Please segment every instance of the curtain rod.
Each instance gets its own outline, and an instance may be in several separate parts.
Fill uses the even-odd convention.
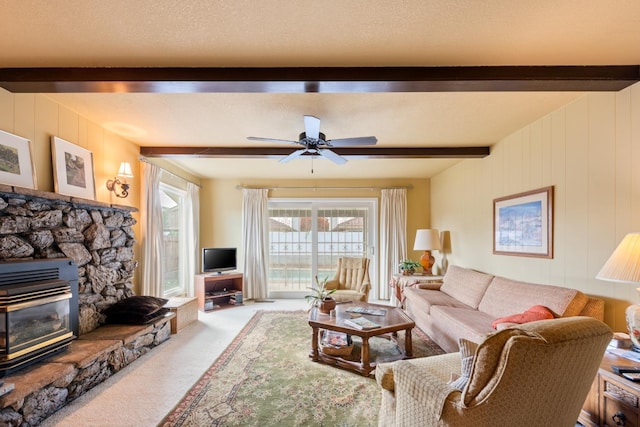
[[[202,186],[201,185],[174,173],[159,165],[150,161],[146,158],[139,156],[139,160],[146,163],[151,164],[152,164],[160,169],[165,173],[167,173],[173,176],[183,180],[187,182],[197,186],[198,188],[202,188]]]
[[[338,190],[369,190],[371,191],[387,189],[413,189],[413,185],[404,186],[384,187],[361,187],[357,186],[349,187],[321,187],[299,186],[287,186],[265,187],[256,187],[237,185],[235,189],[254,189],[265,188],[271,190]]]

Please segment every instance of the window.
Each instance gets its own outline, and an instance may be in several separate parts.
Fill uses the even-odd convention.
[[[370,257],[370,275],[374,284],[377,268],[376,260],[374,255],[377,238],[375,232],[376,216],[376,199],[364,199],[346,200],[342,199],[308,200],[270,200],[269,205],[269,267],[268,278],[269,296],[294,297],[307,292],[315,275],[332,278],[335,272],[338,258],[343,256]]]
[[[189,282],[185,256],[187,252],[186,235],[186,223],[187,219],[183,208],[186,204],[186,191],[165,183],[161,182],[160,187],[160,193],[162,209],[163,239],[165,258],[162,263],[164,275],[163,292],[165,298],[186,294],[186,287]],[[162,182],[165,174],[160,177]]]

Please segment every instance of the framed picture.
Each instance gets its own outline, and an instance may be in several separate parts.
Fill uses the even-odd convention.
[[[553,186],[543,188],[496,199],[493,200],[494,238],[493,253],[496,254],[535,257],[546,258],[553,258]]]
[[[92,153],[88,150],[57,137],[51,136],[54,177],[54,181],[55,191],[60,194],[93,200],[95,200],[95,188]]]
[[[0,183],[8,185],[23,187],[32,189],[36,189],[36,178],[35,169],[32,152],[32,141],[0,130]]]

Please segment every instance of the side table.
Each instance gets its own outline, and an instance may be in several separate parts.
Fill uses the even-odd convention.
[[[632,426],[640,426],[639,408],[640,404],[640,383],[631,381],[613,372],[611,366],[616,365],[635,367],[640,367],[639,363],[616,354],[608,349],[604,356],[597,374],[579,417],[578,421],[583,425],[588,427],[621,425]]]
[[[423,275],[416,274],[410,275],[395,274],[390,281],[389,285],[392,289],[393,296],[395,297],[395,302],[398,307],[403,307],[405,297],[404,294],[404,289],[407,287],[417,287],[425,289],[439,289],[443,282],[443,276]]]

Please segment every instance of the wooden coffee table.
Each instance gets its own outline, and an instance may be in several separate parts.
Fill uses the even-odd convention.
[[[397,331],[404,331],[405,344],[403,352],[401,348],[397,359],[412,358],[412,345],[411,332],[415,325],[414,321],[410,318],[400,309],[392,306],[364,303],[358,303],[344,303],[336,305],[336,316],[334,317],[321,313],[316,308],[312,308],[309,315],[309,324],[312,328],[312,340],[310,357],[313,361],[333,365],[359,373],[365,376],[370,376],[375,369],[377,363],[370,361],[369,341],[370,337],[379,336],[392,340],[397,344]],[[354,336],[360,337],[362,341],[360,361],[349,360],[345,357],[326,354],[320,350],[319,343],[320,330],[325,330],[341,332]],[[346,310],[352,307],[363,307],[381,309],[386,311],[385,315],[377,316],[364,314],[361,316],[367,318],[380,325],[378,328],[363,330],[358,329],[345,324],[344,319],[351,318],[351,314]]]

